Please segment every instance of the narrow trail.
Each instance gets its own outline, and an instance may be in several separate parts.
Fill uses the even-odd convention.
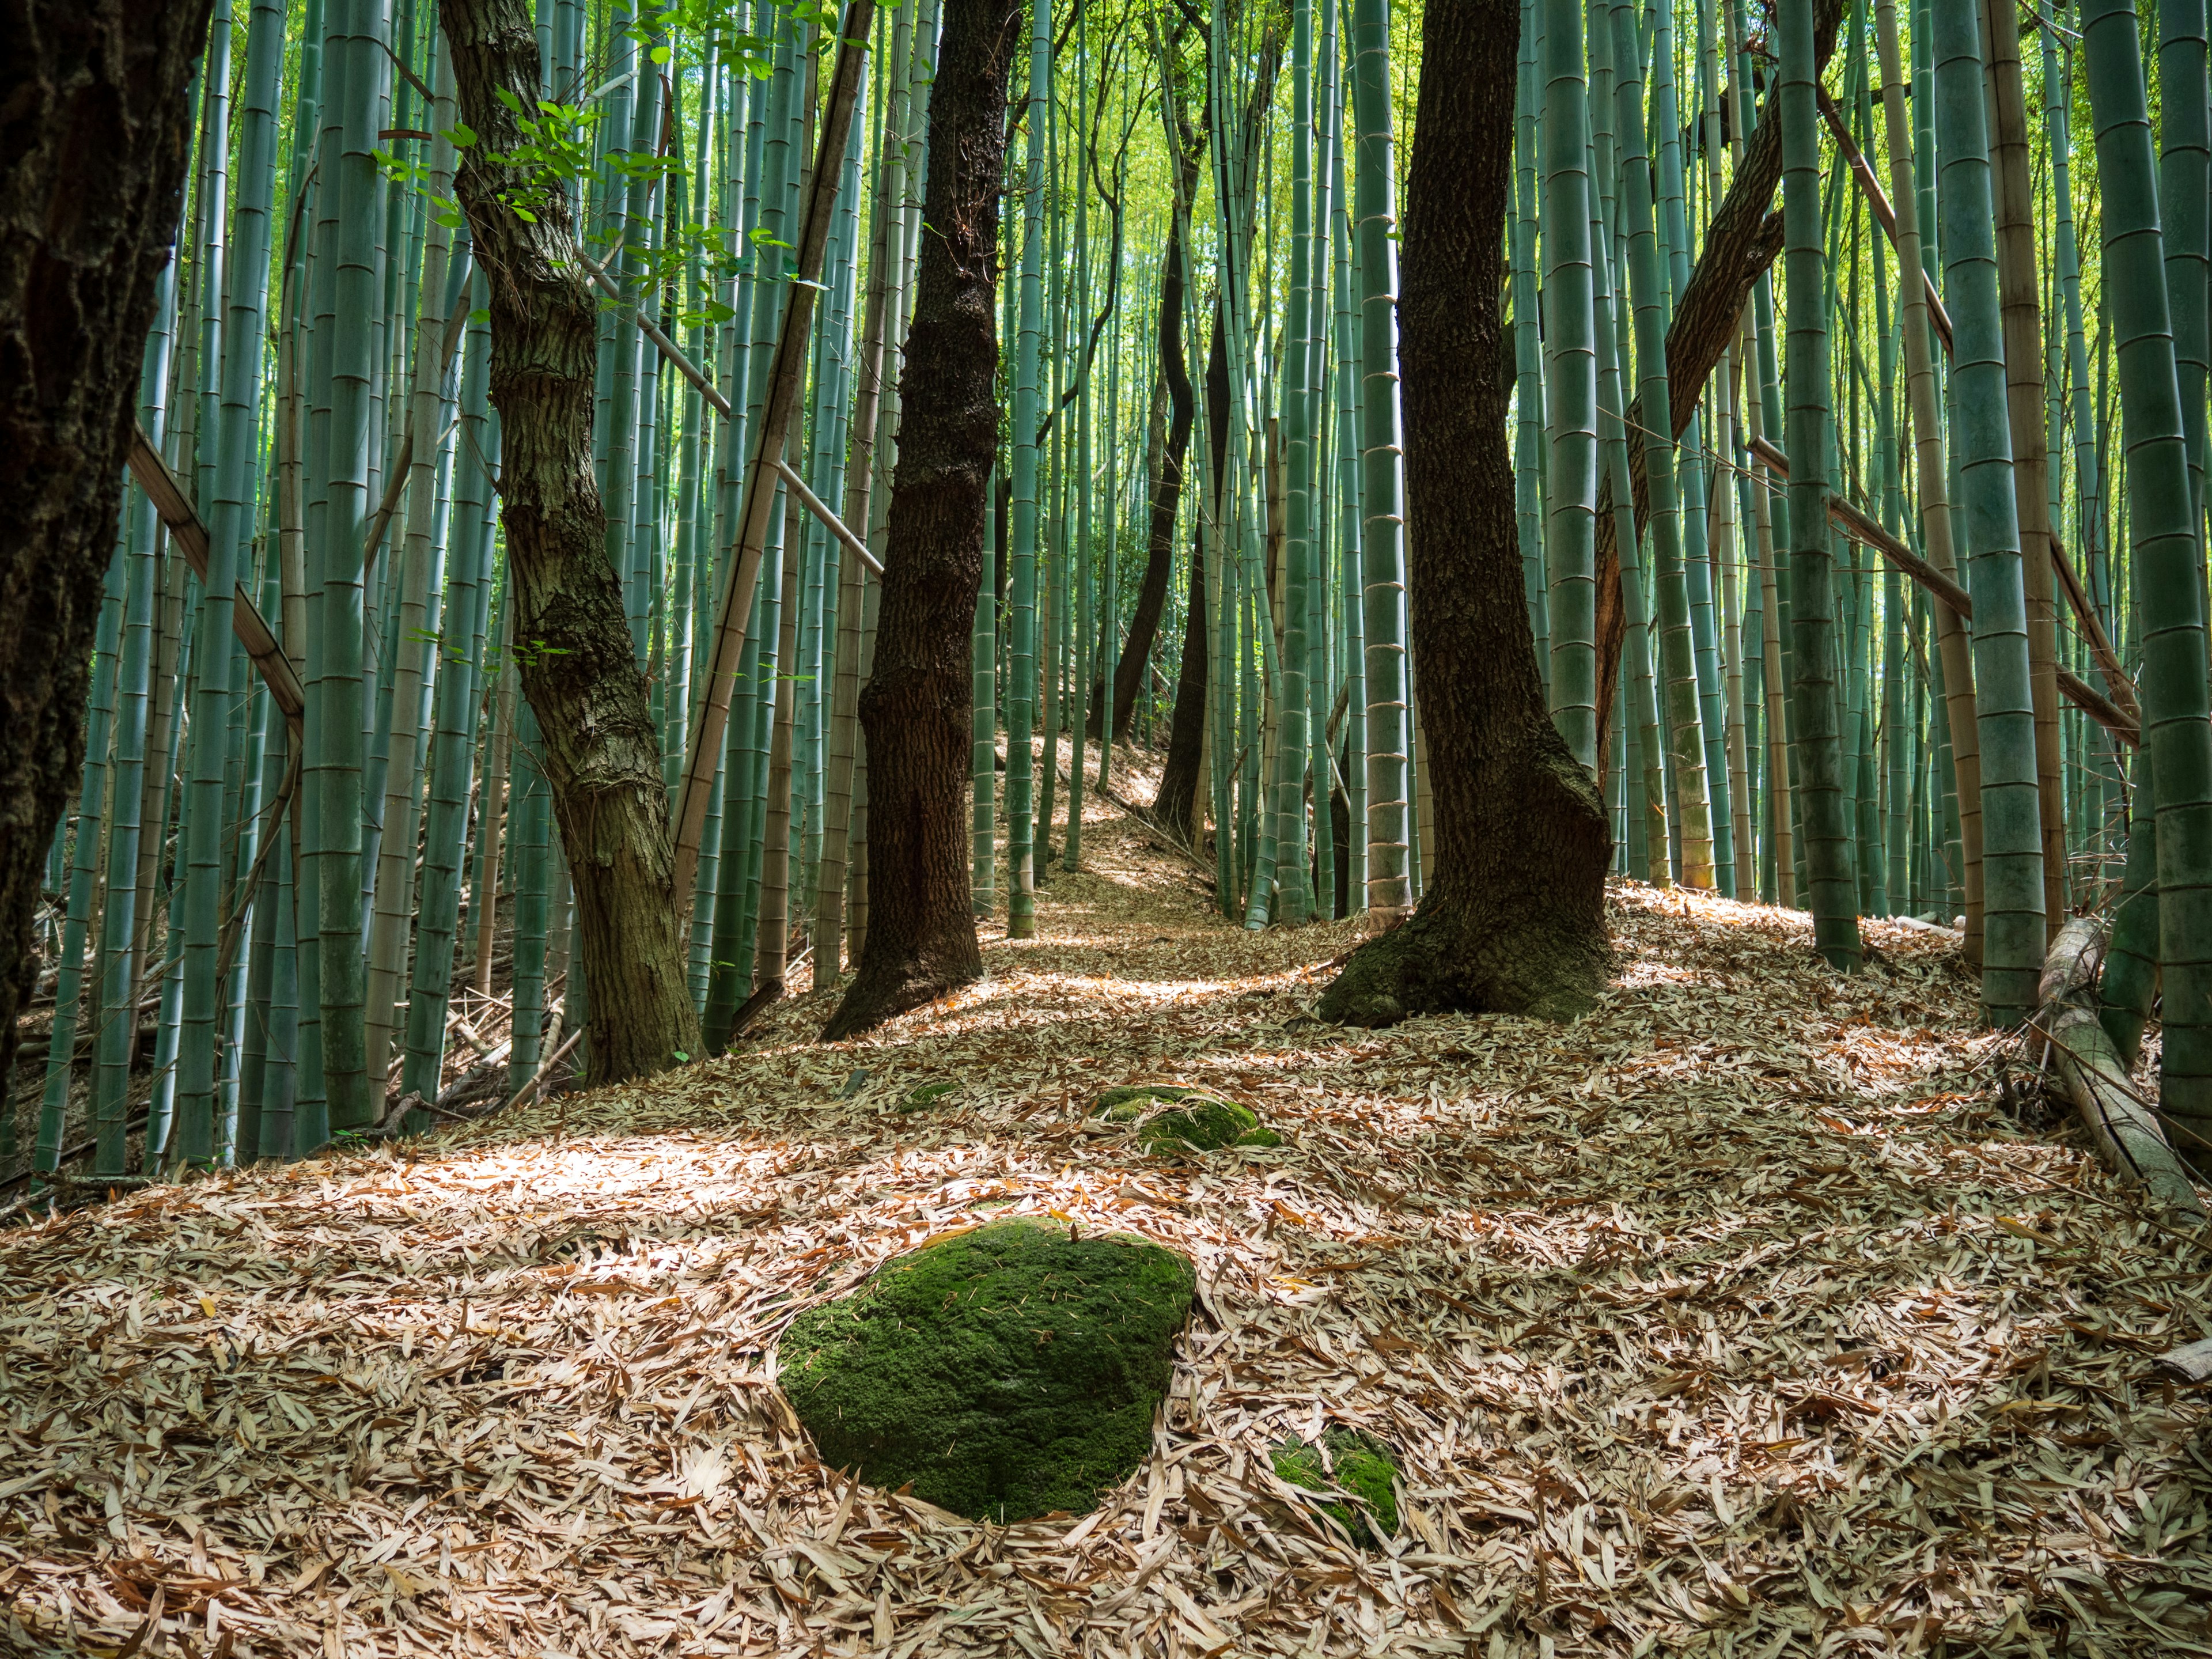
[[[26,1652],[155,1652],[313,1655],[1000,1654],[2142,1653],[2207,1650],[2205,1407],[2147,1380],[2146,1355],[2212,1329],[2196,1245],[2164,1232],[2063,1133],[2003,1118],[1946,934],[1872,923],[1880,960],[1849,981],[1818,963],[1801,917],[1626,886],[1611,896],[1620,977],[1595,1013],[1568,1028],[1501,1018],[1421,1019],[1385,1034],[1334,1030],[1308,1012],[1354,925],[1249,935],[1212,915],[1194,873],[1105,805],[1087,816],[1083,872],[1054,874],[1032,942],[987,931],[988,980],[860,1042],[815,1045],[827,994],[783,1004],[740,1054],[385,1149],[158,1189],[0,1237],[0,1393],[9,1443],[0,1472],[0,1646]],[[985,1212],[1141,1232],[1192,1254],[1204,1286],[1151,1462],[1091,1516],[990,1528],[847,1480],[815,1462],[773,1382],[777,1332],[887,1257]],[[1401,1536],[1363,1554],[1285,1500],[1267,1450],[1328,1423],[1364,1427],[1395,1447],[1406,1473]],[[1252,1106],[1286,1144],[1168,1162],[1085,1115],[1100,1089],[1138,1079],[1206,1083]]]

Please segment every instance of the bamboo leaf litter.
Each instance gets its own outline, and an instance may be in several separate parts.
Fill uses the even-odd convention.
[[[775,1010],[760,1048],[656,1086],[594,1092],[398,1147],[152,1190],[0,1241],[15,1297],[0,1324],[12,1469],[0,1486],[0,1570],[23,1638],[119,1644],[142,1626],[240,1653],[560,1650],[1121,1652],[1158,1640],[1257,1652],[1720,1650],[1742,1642],[2010,1645],[2060,1625],[2106,1652],[2172,1652],[2194,1640],[2209,1476],[2190,1455],[2204,1407],[2150,1379],[2149,1358],[2203,1328],[2203,1281],[2086,1152],[2024,1135],[1984,1104],[1974,995],[1930,930],[1870,923],[1880,964],[1848,981],[1818,963],[1804,917],[1626,884],[1612,896],[1621,982],[1575,1028],[1450,1017],[1347,1038],[1299,1013],[1347,926],[1249,936],[1212,915],[1188,872],[1094,801],[1085,869],[1040,895],[1036,939],[990,943],[993,979],[868,1041],[821,1049],[799,1005]],[[1191,1253],[1204,1288],[1148,1465],[1093,1516],[982,1528],[814,1463],[774,1386],[774,1336],[788,1318],[925,1237],[1012,1213],[1137,1232]],[[1358,1551],[1272,1476],[1268,1448],[1337,1425],[1371,1432],[1399,1455],[1405,1526],[1377,1552]],[[1136,1076],[1196,1082],[1261,1109],[1286,1146],[1164,1162],[1087,1116],[1102,1087]],[[922,1114],[894,1109],[921,1079],[957,1085]]]

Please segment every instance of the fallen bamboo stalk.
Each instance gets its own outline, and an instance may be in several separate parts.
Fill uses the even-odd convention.
[[[2056,1071],[2104,1163],[2124,1181],[2142,1187],[2154,1199],[2199,1219],[2207,1213],[2189,1173],[2168,1142],[2154,1109],[2139,1094],[2099,1017],[2095,988],[2108,938],[2102,919],[2085,917],[2068,921],[2050,948],[2039,987],[2040,1007],[2032,1024],[2048,1042]]]

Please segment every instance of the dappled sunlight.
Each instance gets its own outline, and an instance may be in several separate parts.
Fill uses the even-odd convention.
[[[241,1624],[311,1653],[332,1591],[349,1654],[409,1652],[392,1633],[438,1607],[446,1652],[591,1651],[593,1607],[680,1631],[769,1632],[866,1578],[899,1609],[1089,1607],[1049,1584],[1208,1605],[1255,1650],[1328,1627],[1331,1586],[1388,1587],[1405,1638],[1455,1650],[1484,1609],[1571,1582],[1589,1631],[1641,1630],[1673,1652],[1707,1626],[1745,1627],[1810,1579],[1865,1617],[1997,1632],[2039,1574],[2090,1586],[2181,1528],[2211,1480],[2185,1455],[2203,1409],[2138,1388],[2139,1353],[2212,1324],[2199,1283],[2165,1273],[2158,1224],[2076,1150],[2026,1135],[1991,1109],[1973,1072],[1992,1052],[1941,930],[1896,928],[1863,974],[1836,975],[1783,913],[1617,883],[1608,898],[1618,977],[1581,1021],[1436,1015],[1381,1032],[1328,1027],[1310,1012],[1360,924],[1247,934],[1121,819],[1086,823],[1086,856],[1165,872],[1133,894],[1085,870],[1039,894],[1039,939],[1013,945],[987,927],[985,977],[851,1042],[816,1042],[834,991],[787,998],[738,1052],[642,1084],[571,1096],[392,1148],[156,1190],[0,1242],[16,1297],[3,1317],[14,1428],[57,1474],[34,1604],[115,1634],[130,1622],[114,1578],[57,1528],[100,1533],[115,1470],[127,1484],[111,1542],[184,1582],[198,1550]],[[776,1336],[790,1318],[928,1239],[1012,1215],[1172,1244],[1198,1264],[1202,1317],[1183,1338],[1158,1455],[1091,1520],[981,1530],[909,1498],[846,1484],[814,1462],[775,1386]],[[1330,1423],[1375,1432],[1401,1456],[1407,1534],[1389,1559],[1298,1529],[1250,1484],[1271,1445]],[[1091,1109],[1103,1090],[1137,1079],[1199,1086],[1249,1108],[1284,1143],[1166,1158]],[[960,1575],[981,1547],[1012,1571],[989,1591]]]

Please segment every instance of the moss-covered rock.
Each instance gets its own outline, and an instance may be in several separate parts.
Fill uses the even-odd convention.
[[[1177,1107],[1152,1117],[1142,1125],[1141,1139],[1146,1150],[1158,1156],[1172,1156],[1192,1151],[1212,1151],[1231,1146],[1279,1146],[1280,1134],[1260,1125],[1256,1114],[1238,1103],[1206,1097],[1192,1097]]]
[[[1173,1103],[1202,1093],[1200,1090],[1182,1085],[1150,1083],[1116,1086],[1103,1091],[1093,1104],[1092,1113],[1115,1121],[1133,1121],[1152,1109],[1156,1103]]]
[[[956,1082],[945,1081],[921,1085],[910,1091],[902,1099],[897,1109],[906,1112],[925,1109],[936,1104],[945,1097],[956,1091],[959,1085]]]
[[[1394,1483],[1399,1470],[1388,1446],[1377,1439],[1352,1429],[1332,1429],[1323,1436],[1334,1475],[1324,1468],[1321,1449],[1306,1442],[1291,1442],[1274,1447],[1270,1456],[1276,1476],[1291,1485],[1316,1492],[1340,1492],[1352,1501],[1323,1502],[1316,1506],[1336,1520],[1361,1548],[1376,1547],[1378,1532],[1394,1536],[1400,1524]]]
[[[1056,1226],[1012,1219],[945,1239],[887,1263],[852,1294],[799,1316],[781,1341],[781,1384],[824,1462],[894,1491],[910,1483],[916,1496],[969,1517],[1007,1522],[1059,1510],[1085,1512],[1149,1455],[1154,1413],[1171,1380],[1173,1341],[1187,1319],[1195,1291],[1195,1271],[1185,1256],[1128,1235],[1073,1237]]]
[[[1173,1085],[1146,1084],[1112,1088],[1099,1095],[1092,1111],[1109,1121],[1138,1125],[1139,1138],[1146,1151],[1161,1157],[1216,1150],[1232,1146],[1273,1146],[1281,1145],[1281,1135],[1261,1125],[1255,1114],[1244,1106],[1198,1089]]]

